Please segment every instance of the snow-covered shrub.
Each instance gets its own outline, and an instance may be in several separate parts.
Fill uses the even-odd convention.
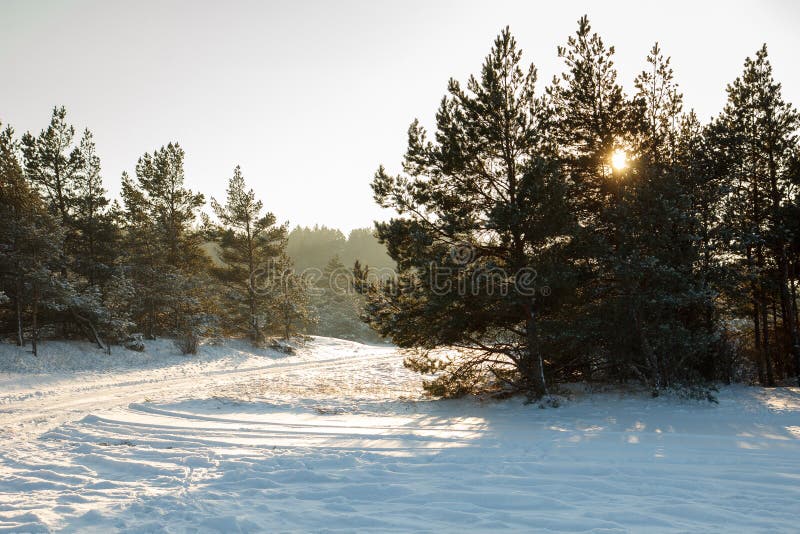
[[[293,355],[297,353],[294,347],[286,341],[274,338],[270,340],[268,347],[274,350],[289,355]]]
[[[134,333],[129,336],[123,343],[123,345],[126,349],[138,352],[143,352],[145,349],[144,338],[143,334],[139,333]]]
[[[719,390],[715,385],[683,384],[678,384],[667,388],[667,391],[682,399],[696,400],[701,401],[706,401],[711,403],[718,404],[717,394]]]
[[[185,355],[189,354],[196,355],[198,350],[200,341],[200,337],[194,329],[190,329],[185,332],[183,336],[175,340],[175,342],[181,353]]]
[[[202,337],[217,337],[219,320],[216,315],[203,313],[196,313],[184,315],[182,327],[176,331],[177,338],[175,342],[182,354],[197,354]]]

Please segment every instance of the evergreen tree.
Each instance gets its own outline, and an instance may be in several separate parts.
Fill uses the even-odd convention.
[[[212,198],[212,208],[222,224],[220,245],[221,249],[220,259],[224,266],[215,270],[217,277],[226,289],[226,319],[232,331],[245,332],[254,343],[262,341],[264,325],[262,319],[266,305],[265,296],[256,292],[252,284],[258,270],[279,256],[286,244],[286,225],[276,225],[276,217],[271,213],[262,214],[263,203],[256,199],[252,189],[247,190],[239,165],[228,184],[226,203],[221,204]]]
[[[36,137],[29,133],[23,134],[22,141],[26,175],[47,197],[52,213],[57,216],[64,227],[69,228],[72,222],[72,211],[74,207],[76,180],[84,165],[79,146],[73,146],[75,128],[66,122],[66,110],[63,106],[54,108],[49,126]]]
[[[702,127],[694,112],[690,112],[681,118],[680,131],[677,136],[677,150],[675,156],[675,167],[684,191],[688,195],[690,206],[690,233],[695,241],[696,248],[694,274],[699,282],[704,301],[695,310],[696,315],[694,319],[701,322],[708,344],[699,371],[705,379],[721,379],[729,382],[733,379],[735,372],[730,336],[725,325],[738,316],[737,311],[731,308],[729,296],[735,293],[733,272],[727,258],[728,229],[723,220],[722,209],[726,188],[721,167],[715,154],[714,129],[710,126]]]
[[[0,132],[0,270],[2,285],[3,304],[11,304],[12,314],[6,315],[13,321],[16,343],[21,346],[25,343],[25,331],[24,312],[28,304],[25,293],[26,277],[26,258],[24,252],[25,243],[32,241],[32,236],[36,233],[33,219],[39,204],[39,197],[29,187],[24,178],[22,168],[19,161],[19,147],[13,137],[13,129],[9,125]]]
[[[134,300],[136,294],[133,282],[126,274],[124,268],[119,268],[114,270],[104,287],[103,300],[106,312],[101,322],[101,326],[106,334],[107,338],[112,342],[118,343],[124,341],[135,326],[133,319]]]
[[[49,126],[36,137],[29,133],[23,135],[22,142],[26,177],[47,199],[51,215],[58,221],[63,233],[59,258],[53,266],[59,270],[58,280],[52,280],[61,300],[58,305],[50,308],[53,313],[52,320],[60,324],[61,335],[68,336],[72,324],[101,347],[106,348],[97,329],[98,320],[108,312],[103,307],[100,291],[96,283],[106,269],[103,261],[112,261],[114,245],[111,235],[117,231],[114,222],[101,216],[105,200],[99,173],[99,160],[95,153],[91,135],[87,130],[79,146],[74,146],[75,128],[66,122],[66,111],[64,107],[55,107]],[[104,243],[105,256],[101,258],[100,243]]]
[[[52,265],[58,265],[63,243],[63,234],[57,220],[49,214],[41,199],[25,180],[19,158],[19,148],[14,139],[12,127],[7,127],[0,132],[0,271],[4,300],[12,305],[17,345],[25,345],[26,316],[28,320],[33,352],[36,356],[41,324],[40,310],[59,310],[63,305],[63,280],[52,271]]]
[[[85,130],[79,148],[83,164],[74,181],[74,211],[72,219],[77,239],[74,245],[74,270],[84,278],[89,286],[103,285],[112,275],[113,265],[117,257],[119,248],[118,213],[110,208],[110,202],[107,197],[100,173],[100,160],[96,153],[94,140],[90,130]]]
[[[635,372],[642,373],[655,391],[678,382],[695,383],[703,378],[697,375],[701,359],[707,356],[716,331],[702,323],[703,312],[711,305],[713,294],[704,289],[695,267],[699,260],[690,192],[685,189],[684,171],[679,164],[678,152],[682,118],[682,96],[673,80],[672,70],[656,43],[647,58],[648,67],[636,79],[637,92],[634,98],[634,164],[620,179],[631,183],[623,189],[626,194],[618,201],[624,205],[624,219],[615,223],[623,232],[611,266],[620,288],[619,297],[612,302],[623,309],[619,326],[614,332],[618,340],[625,328],[636,332],[628,347],[633,350],[629,363]],[[620,354],[612,344],[611,351]]]
[[[635,79],[634,84],[637,91],[633,103],[633,113],[638,124],[638,151],[651,162],[664,166],[675,163],[678,141],[682,119],[683,95],[679,92],[670,63],[671,59],[663,56],[659,44],[655,43],[646,58],[648,65]]]
[[[408,366],[422,372],[441,371],[438,379],[426,385],[431,392],[447,395],[460,394],[487,380],[538,396],[546,393],[546,377],[556,365],[549,354],[542,354],[542,326],[559,308],[564,279],[571,270],[565,258],[572,218],[565,196],[565,184],[547,151],[546,106],[534,93],[536,70],[532,65],[524,72],[515,39],[506,27],[497,38],[478,78],[470,77],[466,89],[453,79],[437,113],[436,142],[428,142],[425,131],[416,120],[411,126],[403,174],[393,177],[380,168],[372,184],[379,205],[396,209],[403,217],[377,225],[377,233],[398,266],[398,279],[370,292],[368,308],[371,324],[402,347],[418,348],[461,347],[461,357],[445,361],[426,353],[407,359]],[[535,283],[548,284],[553,291],[546,299],[538,293]]]
[[[265,318],[268,330],[273,333],[280,335],[287,340],[296,335],[311,330],[315,325],[317,319],[311,301],[311,297],[313,290],[313,281],[307,272],[296,273],[291,260],[286,254],[282,254],[268,264],[264,268],[258,275],[255,286],[257,292],[266,297],[266,307]]]
[[[800,124],[796,110],[782,99],[780,84],[774,81],[765,45],[751,58],[746,58],[743,74],[728,86],[728,103],[716,123],[718,153],[725,167],[725,179],[730,190],[725,206],[727,221],[730,226],[732,248],[746,277],[745,284],[750,295],[754,350],[757,356],[760,381],[765,384],[774,384],[777,373],[784,374],[788,365],[782,354],[791,353],[792,367],[800,376],[800,343],[790,287],[790,241],[792,221],[785,218],[791,200],[792,161],[797,145],[797,131]],[[775,326],[778,318],[776,300],[780,303],[781,330],[770,328],[770,311]],[[776,338],[782,334],[783,342]]]
[[[568,370],[574,376],[580,376],[590,380],[614,374],[630,372],[631,361],[635,359],[639,341],[630,335],[631,309],[625,297],[630,294],[636,275],[626,260],[631,248],[625,241],[633,232],[634,221],[630,218],[631,169],[613,168],[612,155],[631,153],[631,107],[617,81],[617,73],[613,61],[614,47],[607,47],[600,36],[593,31],[585,15],[578,22],[578,29],[557,52],[565,64],[565,72],[547,90],[550,100],[553,126],[550,131],[556,145],[560,167],[568,180],[568,195],[578,218],[578,224],[572,244],[573,253],[581,266],[574,284],[578,289],[573,305],[572,320],[565,326],[571,334],[571,351],[584,355],[576,360],[577,367]]]
[[[184,187],[183,150],[177,143],[171,143],[151,154],[147,153],[140,158],[136,167],[136,181],[123,174],[122,195],[125,206],[124,216],[127,236],[127,258],[139,304],[134,316],[139,324],[143,325],[146,337],[152,337],[159,333],[168,333],[195,338],[198,323],[208,323],[204,314],[205,302],[209,297],[198,280],[205,273],[209,258],[201,251],[201,237],[194,225],[198,209],[204,204],[204,197]],[[188,343],[190,349],[194,343]]]
[[[164,262],[171,267],[190,270],[205,260],[199,248],[200,240],[199,235],[192,227],[196,219],[198,209],[203,206],[205,201],[203,195],[185,188],[183,162],[186,155],[178,143],[170,143],[152,154],[146,153],[140,158],[136,166],[137,187],[143,192],[145,203],[143,209],[153,222],[156,235],[152,236],[165,254]]]
[[[575,35],[568,38],[567,45],[558,47],[558,54],[564,61],[567,70],[559,77],[554,78],[552,85],[548,88],[556,127],[551,130],[560,150],[560,155],[574,185],[579,215],[587,224],[602,223],[596,219],[602,216],[602,209],[610,193],[612,172],[608,162],[614,150],[625,149],[629,118],[629,109],[622,88],[617,82],[617,73],[613,60],[615,50],[613,46],[607,48],[599,34],[593,32],[587,16],[583,16],[578,22],[578,29]]]

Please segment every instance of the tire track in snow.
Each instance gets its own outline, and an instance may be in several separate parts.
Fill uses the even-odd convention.
[[[120,376],[120,382],[103,381],[99,384],[79,385],[65,389],[56,389],[43,396],[27,396],[20,400],[12,400],[4,404],[0,416],[0,428],[7,437],[13,438],[34,433],[42,433],[60,424],[78,419],[95,412],[123,406],[148,399],[173,400],[189,395],[195,396],[201,393],[208,393],[211,389],[302,370],[323,370],[343,366],[349,367],[395,360],[400,356],[395,351],[380,350],[364,354],[353,360],[352,353],[320,360],[281,363],[236,369],[215,369],[205,372],[201,371],[190,376],[166,377],[160,380],[125,380],[125,375]]]

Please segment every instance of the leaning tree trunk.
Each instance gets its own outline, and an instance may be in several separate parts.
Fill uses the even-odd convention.
[[[69,310],[72,316],[83,329],[85,334],[89,340],[97,344],[98,348],[102,349],[108,353],[110,353],[110,347],[107,347],[103,341],[91,320],[78,314],[75,310]]]

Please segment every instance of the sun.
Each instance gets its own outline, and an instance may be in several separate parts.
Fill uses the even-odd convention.
[[[621,149],[617,149],[612,153],[611,158],[611,164],[614,170],[618,171],[623,170],[628,166],[628,162],[627,155],[625,151]]]

